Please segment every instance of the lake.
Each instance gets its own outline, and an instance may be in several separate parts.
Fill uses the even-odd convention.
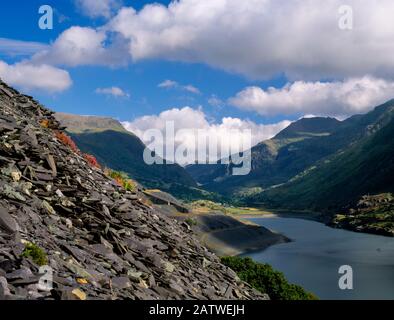
[[[358,233],[340,229],[335,229],[314,221],[292,218],[274,217],[270,218],[254,218],[249,220],[268,228],[273,231],[281,233],[293,240],[293,242],[275,245],[263,251],[245,254],[256,261],[270,264],[276,269],[284,273],[287,279],[292,283],[299,284],[309,291],[314,293],[321,299],[394,299],[394,238]],[[341,265],[350,265],[353,269],[353,290],[340,290],[338,284],[340,276],[338,270]]]

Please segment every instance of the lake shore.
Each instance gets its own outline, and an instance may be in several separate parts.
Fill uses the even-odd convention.
[[[207,214],[193,217],[198,221],[198,226],[195,231],[203,245],[204,245],[219,256],[235,256],[251,252],[264,250],[273,245],[292,241],[285,236],[249,221],[242,218],[230,215],[216,214]]]

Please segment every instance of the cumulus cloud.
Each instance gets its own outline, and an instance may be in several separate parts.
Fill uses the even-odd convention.
[[[98,88],[94,91],[98,94],[103,94],[108,96],[112,96],[117,98],[122,97],[127,98],[131,96],[119,87],[109,87],[107,88]]]
[[[340,15],[339,8],[344,4],[342,0],[319,1],[309,0],[291,0],[287,1],[267,0],[250,0],[246,1],[232,0],[181,0],[172,2],[167,6],[156,4],[148,4],[140,12],[132,8],[122,8],[106,27],[121,34],[129,41],[129,53],[135,61],[143,59],[154,58],[203,63],[229,71],[243,74],[250,77],[265,78],[284,73],[292,80],[300,79],[317,80],[324,78],[336,78],[359,77],[368,74],[384,77],[394,77],[394,61],[392,53],[394,49],[394,20],[391,13],[394,12],[394,2],[390,0],[365,1],[361,0],[349,0],[345,3],[353,8],[354,18],[353,30],[340,30],[339,25]]]
[[[107,46],[108,36],[106,31],[85,27],[74,26],[62,32],[50,48],[42,51],[33,56],[32,61],[35,63],[43,63],[69,66],[73,67],[81,65],[107,65],[112,66],[124,64],[128,61],[124,48],[124,43],[118,38],[114,37],[113,42]]]
[[[390,99],[394,98],[394,82],[367,76],[360,78],[353,78],[340,82],[310,82],[298,81],[290,83],[279,89],[271,87],[266,90],[259,87],[249,87],[238,93],[227,102],[232,105],[244,110],[254,111],[266,116],[284,114],[288,115],[295,114],[310,114],[334,116],[340,117],[347,116],[357,113],[363,113],[367,112],[377,105]]]
[[[120,8],[122,1],[116,0],[75,0],[78,9],[85,15],[92,18],[100,18],[98,17],[110,18],[116,10]]]
[[[238,152],[244,150],[233,150],[238,148],[242,148],[242,143],[243,135],[246,134],[246,130],[251,130],[252,137],[251,146],[274,136],[279,132],[288,126],[292,122],[284,120],[278,123],[265,125],[261,124],[257,124],[248,120],[242,120],[238,118],[226,117],[222,119],[220,123],[214,123],[209,121],[207,116],[201,108],[197,109],[189,107],[175,108],[164,111],[157,115],[150,115],[141,117],[129,122],[122,123],[125,128],[138,136],[147,144],[151,142],[144,137],[144,133],[151,129],[158,129],[166,138],[166,124],[169,122],[174,124],[174,129],[177,134],[174,142],[176,147],[183,144],[195,152],[201,152],[201,146],[196,142],[198,139],[198,130],[203,130],[206,135],[218,141],[218,145],[223,146],[225,150],[231,150]],[[213,162],[221,158],[215,154],[211,154],[209,160]],[[165,149],[166,142],[164,138],[163,144]],[[164,153],[159,156],[165,157]]]
[[[67,89],[72,85],[72,81],[67,71],[44,64],[36,65],[26,62],[22,62],[10,65],[5,62],[0,60],[0,77],[9,84],[19,87],[25,90],[40,90],[50,92],[50,93],[61,92]]]

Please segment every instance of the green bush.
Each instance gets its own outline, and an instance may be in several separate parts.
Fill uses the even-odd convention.
[[[29,258],[31,258],[36,264],[40,266],[47,265],[48,261],[47,256],[43,249],[42,249],[38,246],[36,244],[30,243],[25,243],[25,248],[22,254],[22,257]]]
[[[197,221],[196,220],[191,218],[188,218],[184,221],[191,227],[197,225]]]
[[[136,185],[134,181],[128,177],[127,173],[115,171],[110,169],[106,169],[105,172],[107,176],[115,180],[116,183],[127,191],[129,191],[134,192],[136,189]]]
[[[282,273],[274,270],[270,265],[258,263],[254,262],[251,258],[229,257],[224,257],[221,259],[223,264],[229,267],[237,273],[240,279],[248,283],[257,290],[263,293],[267,293],[272,300],[317,300],[317,297],[306,291],[300,286],[288,283],[288,282]]]

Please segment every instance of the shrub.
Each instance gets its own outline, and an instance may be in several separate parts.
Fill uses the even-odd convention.
[[[90,166],[98,168],[102,168],[101,167],[97,160],[93,155],[87,154],[83,154],[84,159],[87,161]]]
[[[58,131],[56,131],[55,134],[56,138],[62,143],[67,146],[74,152],[79,154],[80,152],[74,141],[67,135],[65,133]]]
[[[47,265],[48,261],[47,256],[43,249],[42,249],[35,244],[29,242],[25,244],[25,248],[22,254],[22,257],[29,258],[31,258],[36,264],[40,266]]]
[[[191,218],[187,218],[185,221],[189,226],[193,226],[197,225],[197,221],[196,220]]]
[[[106,175],[114,180],[118,185],[122,187],[127,191],[135,191],[136,187],[136,186],[135,182],[131,179],[130,179],[126,173],[116,171],[108,169],[106,169],[105,172]]]
[[[40,123],[41,127],[46,128],[48,128],[50,123],[48,119],[43,119],[45,120],[41,120]]]
[[[269,265],[254,262],[251,258],[229,257],[223,257],[221,260],[223,264],[229,267],[237,273],[240,279],[248,283],[257,290],[263,293],[267,293],[272,300],[317,300],[317,297],[306,291],[300,286],[288,283],[284,276],[281,272],[276,271]]]

